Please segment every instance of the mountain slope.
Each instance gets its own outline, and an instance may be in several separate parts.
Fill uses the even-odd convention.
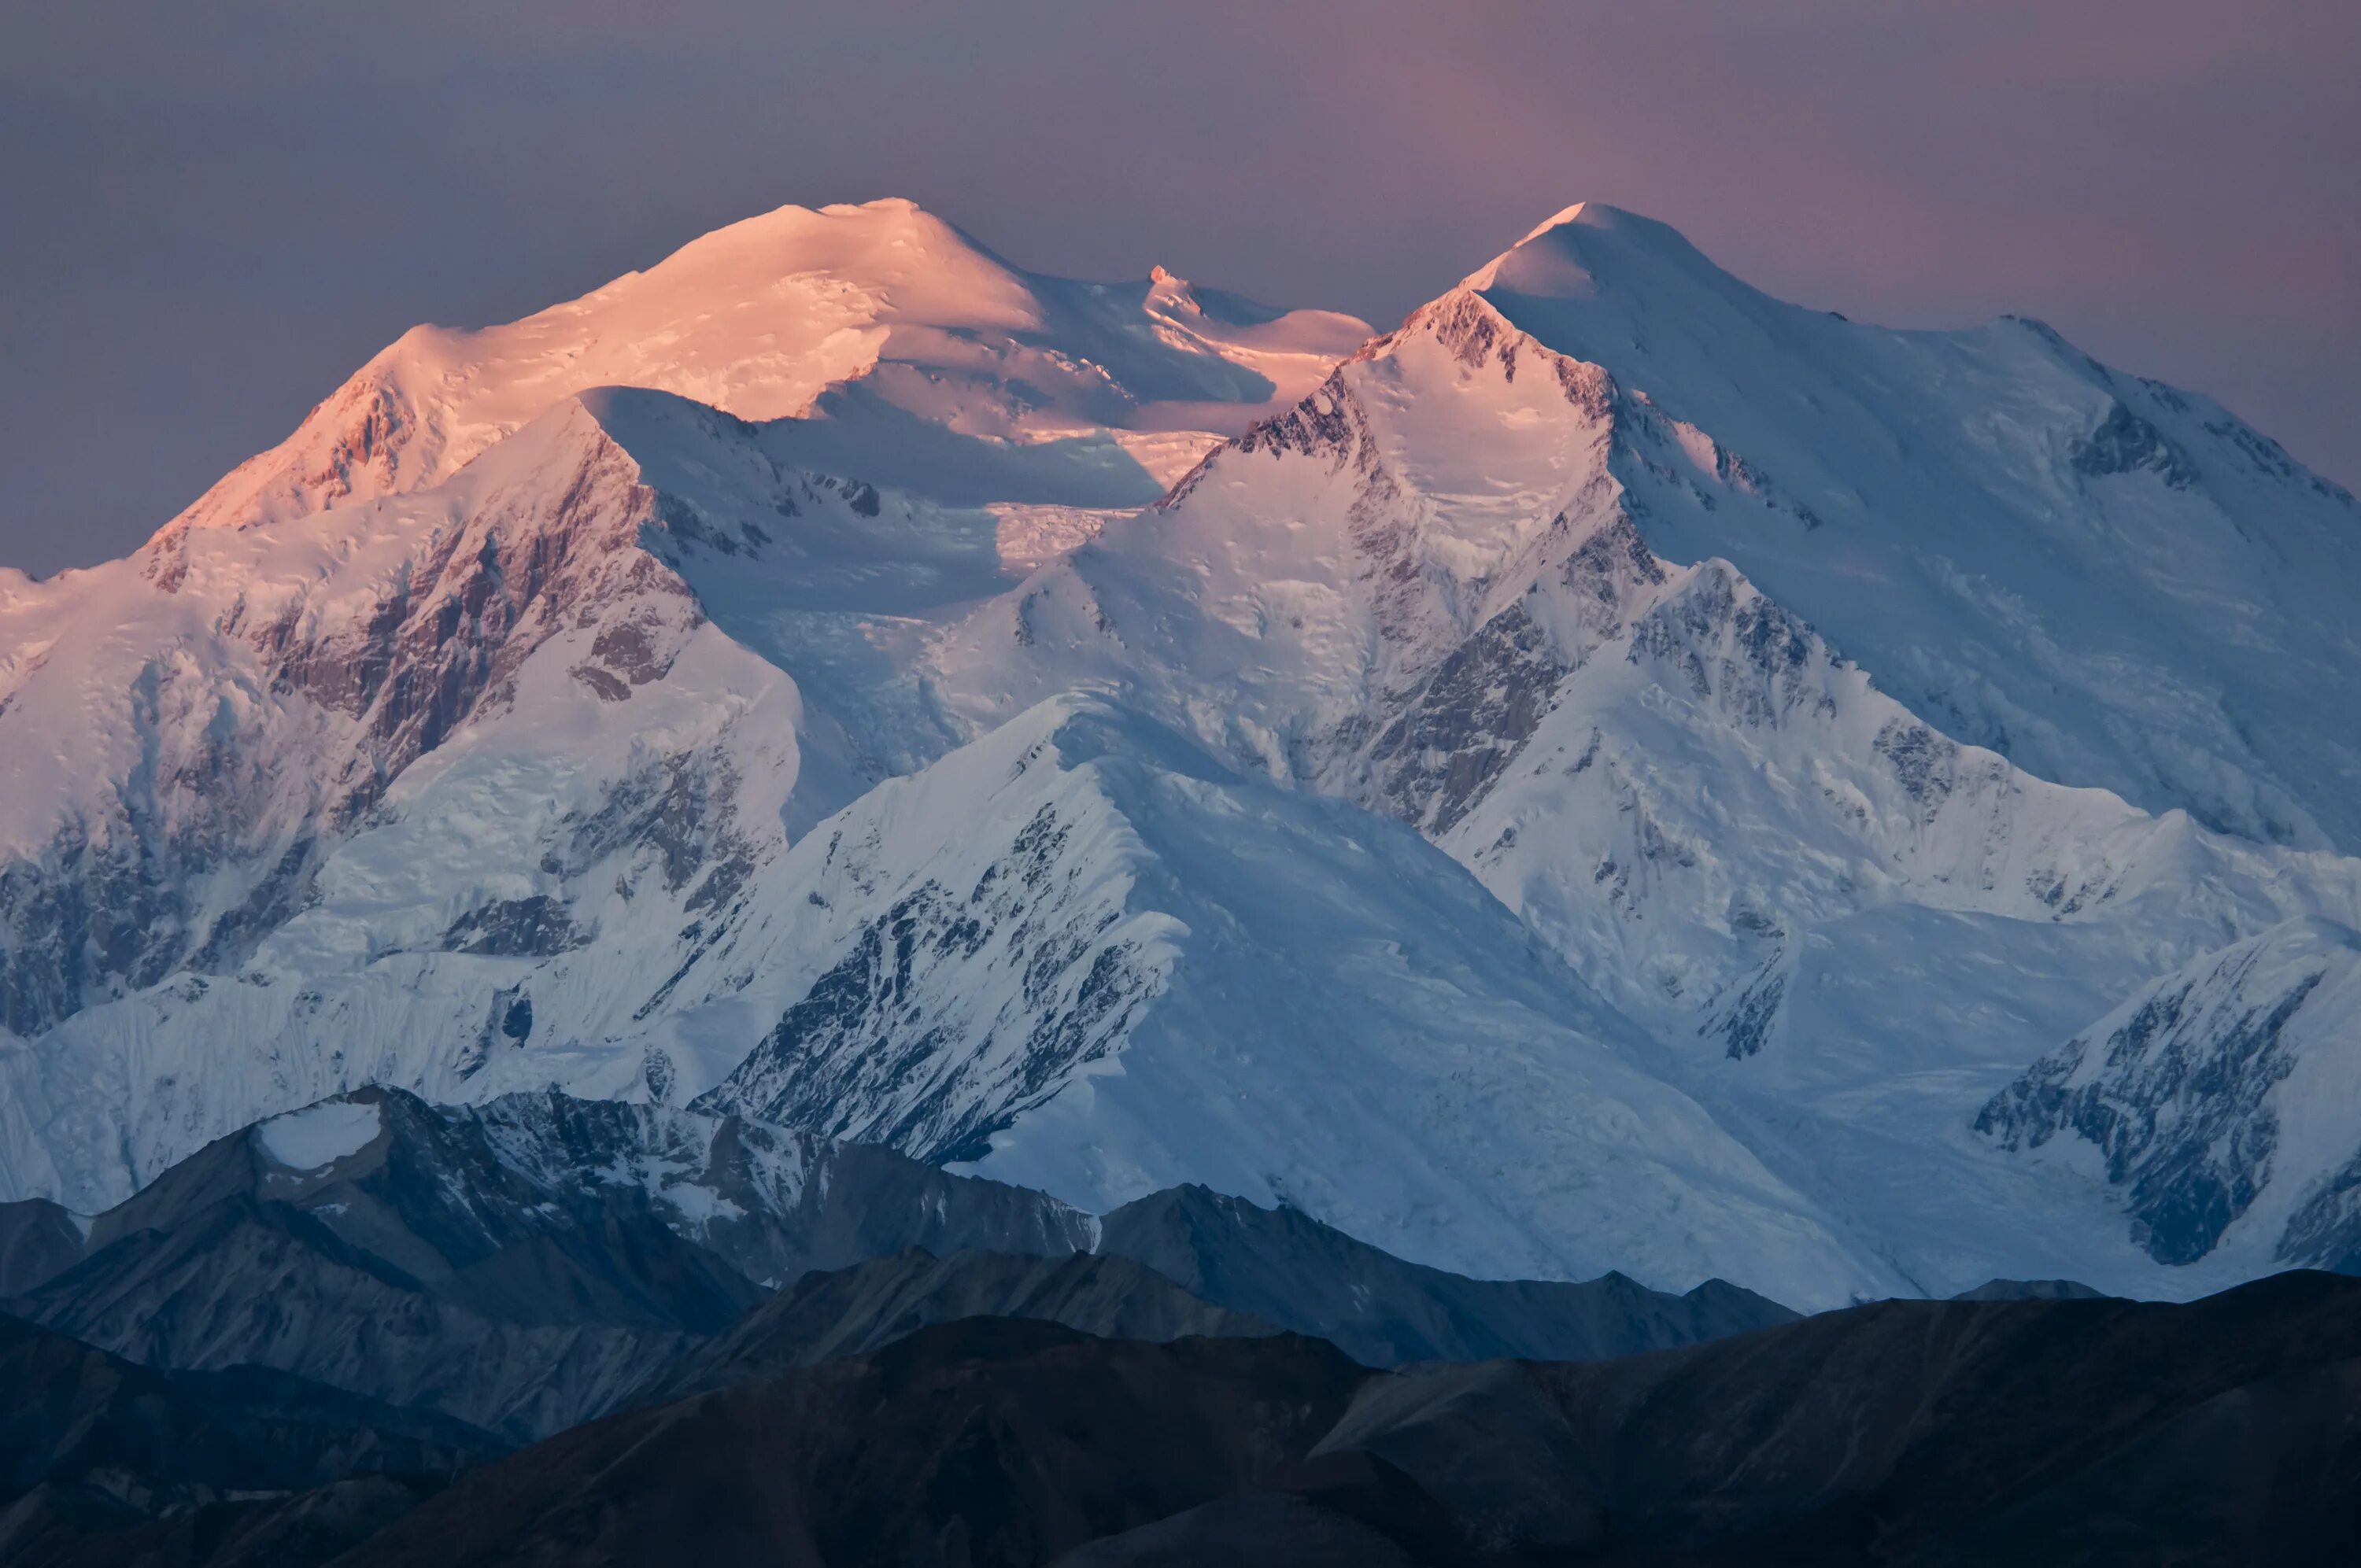
[[[521,1438],[545,1435],[605,1407],[654,1359],[675,1354],[752,1305],[760,1293],[713,1254],[687,1243],[644,1205],[568,1201],[496,1157],[478,1126],[448,1122],[405,1097],[367,1091],[279,1117],[211,1146],[94,1224],[88,1256],[16,1301],[16,1309],[50,1327],[153,1365],[204,1369],[256,1363],[402,1405],[421,1406]]]
[[[1721,271],[1665,225],[1589,203],[1561,214],[1461,286],[1517,331],[1610,374],[1633,420],[1619,473],[1642,499],[1652,544],[1675,560],[1721,554],[1875,674],[1904,705],[1961,741],[1995,748],[2039,777],[2107,788],[2154,812],[2180,806],[2212,826],[2268,840],[2360,849],[2361,711],[2318,679],[2361,654],[2344,607],[2361,584],[2361,506],[2207,399],[2103,367],[2037,323],[2010,319],[1965,333],[1898,333],[1774,302]]]
[[[1199,1297],[1298,1332],[1327,1339],[1371,1367],[1430,1360],[1469,1362],[1505,1356],[1536,1360],[1599,1360],[1719,1338],[1795,1321],[1793,1311],[1746,1290],[1712,1278],[1678,1296],[1648,1289],[1619,1273],[1583,1282],[1474,1279],[1401,1261],[1290,1209],[1268,1210],[1198,1187],[1179,1187],[1136,1201],[1102,1217],[1096,1250],[1135,1259]]]
[[[289,521],[334,506],[429,488],[568,396],[611,384],[672,391],[751,422],[809,415],[828,391],[849,385],[921,421],[976,435],[1028,438],[1115,426],[1221,430],[1272,397],[1290,398],[1368,334],[1365,323],[1323,312],[1281,314],[1159,272],[1146,283],[1095,285],[1021,273],[910,202],[884,200],[861,206],[785,207],[706,235],[653,268],[508,325],[469,334],[422,325],[389,346],[311,413],[289,440],[230,474],[166,530]],[[1134,477],[1135,505],[1153,498],[1159,443],[1113,444]]]
[[[808,1275],[752,1310],[721,1334],[667,1368],[642,1394],[647,1402],[776,1376],[792,1369],[867,1354],[930,1324],[988,1317],[1049,1321],[1101,1338],[1163,1342],[1191,1336],[1255,1337],[1279,1332],[1270,1323],[1200,1300],[1155,1271],[1122,1256],[1071,1254],[1057,1258],[963,1250],[939,1258],[915,1249],[836,1271]]]
[[[359,1470],[447,1475],[505,1452],[505,1445],[487,1433],[447,1417],[401,1409],[257,1367],[225,1372],[159,1372],[13,1317],[0,1316],[0,1377],[10,1390],[0,1467],[0,1493],[12,1498],[38,1483],[70,1477],[83,1481],[114,1470],[215,1495],[239,1489],[301,1489]]]
[[[886,784],[791,849],[742,927],[708,959],[720,975],[755,971],[782,1001],[774,1028],[697,1106],[891,1146],[1101,1211],[1185,1180],[1293,1207],[1403,1257],[1478,1276],[1587,1279],[1618,1266],[1659,1288],[1686,1288],[1717,1273],[1780,1299],[1815,1306],[1893,1286],[1657,1071],[1663,1052],[1544,954],[1470,876],[1407,830],[1354,809],[1239,776],[1182,738],[1094,697],[1046,702],[912,777]]]
[[[47,1200],[32,1199],[0,1205],[0,1299],[16,1295],[38,1286],[76,1262],[84,1250],[86,1238],[83,1227],[71,1212]]]
[[[2166,976],[2040,1061],[1991,1101],[1977,1116],[1977,1129],[2009,1149],[2094,1155],[2108,1182],[2123,1191],[2136,1242],[2161,1263],[2186,1264],[2217,1252],[2249,1255],[2254,1265],[2361,1268],[2361,938],[2346,927],[2295,920]]]
[[[536,1563],[580,1561],[587,1551],[608,1562],[939,1560],[1037,1564],[1089,1537],[1148,1521],[1203,1495],[1253,1482],[1283,1465],[1335,1420],[1366,1372],[1327,1343],[1294,1337],[1184,1340],[1167,1344],[1092,1340],[1054,1323],[973,1319],[922,1331],[875,1354],[593,1423],[478,1477],[445,1510],[421,1510],[353,1555],[351,1563]],[[613,1508],[610,1488],[638,1496],[642,1507]]]
[[[401,1409],[251,1366],[221,1372],[158,1373],[4,1314],[0,1318],[0,1554],[14,1565],[110,1562],[324,1562],[429,1496],[458,1470],[506,1451],[500,1440],[444,1416]]]
[[[846,1554],[988,1563],[1408,1563],[1477,1565],[1578,1561],[1892,1563],[2176,1559],[2293,1563],[2334,1560],[2354,1527],[2361,1285],[2299,1273],[2183,1307],[2092,1301],[1881,1302],[1685,1351],[1587,1365],[1504,1363],[1370,1374],[1319,1343],[1289,1336],[1151,1344],[1089,1340],[1052,1324],[974,1321],[925,1329],[884,1352],[602,1421],[486,1467],[373,1540],[349,1562],[657,1563],[681,1556],[829,1561]]]
[[[1900,334],[1777,304],[1723,275],[1661,226],[1603,208],[1573,209],[1332,369],[1357,323],[1268,313],[1169,279],[1102,289],[1023,275],[905,203],[760,217],[572,305],[479,334],[415,334],[130,561],[0,592],[0,1192],[104,1209],[214,1136],[366,1081],[478,1103],[523,1089],[742,1110],[999,1173],[1100,1209],[1189,1179],[1298,1208],[1416,1258],[1485,1273],[1738,1278],[1803,1304],[2021,1277],[2187,1296],[2263,1266],[2243,1245],[2169,1264],[2133,1242],[2104,1174],[1999,1149],[1970,1124],[2028,1064],[2165,975],[2292,920],[2361,927],[2361,863],[2350,860],[2353,508],[2218,409],[2093,365],[2031,325]],[[1513,922],[1367,811],[1414,827],[1523,922]]]
[[[1067,1254],[1089,1244],[1093,1223],[1040,1195],[949,1175],[878,1149],[833,1146],[754,1124],[645,1106],[520,1095],[477,1108],[434,1108],[396,1091],[368,1089],[262,1122],[184,1159],[132,1199],[92,1221],[82,1255],[15,1299],[16,1311],[152,1365],[204,1368],[262,1364],[380,1399],[434,1409],[519,1436],[542,1435],[610,1407],[661,1366],[735,1321],[774,1283],[922,1246]]]

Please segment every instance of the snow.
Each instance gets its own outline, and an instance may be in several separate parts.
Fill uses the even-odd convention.
[[[270,1157],[291,1171],[316,1171],[359,1152],[380,1135],[379,1108],[375,1102],[357,1101],[331,1101],[262,1122],[255,1131],[261,1146]]]
[[[1967,1132],[1978,1106],[2020,1069],[2157,972],[2291,916],[2354,920],[2361,867],[2333,853],[2297,853],[2206,830],[2178,811],[2152,817],[2109,791],[2049,784],[1997,752],[1949,741],[1727,561],[1680,564],[1655,546],[1666,474],[1686,471],[1733,506],[1784,493],[1744,458],[1520,331],[1485,298],[1444,299],[1308,399],[1301,422],[1221,450],[1164,507],[1106,532],[1021,589],[1006,620],[979,614],[938,648],[933,679],[973,729],[1074,678],[1129,688],[1227,755],[1290,782],[1358,799],[1422,824],[1605,994],[1676,1049],[1670,1072],[1790,1181],[1856,1224],[1865,1245],[1934,1294],[1977,1283],[1976,1269],[2073,1271],[2140,1293],[2182,1293],[2236,1274],[2163,1271],[2132,1245],[2108,1192],[2019,1168]],[[1549,632],[1529,657],[1484,637],[1513,616]],[[1470,804],[1451,780],[1499,769]],[[1659,431],[1680,470],[1644,455]],[[1440,681],[1450,699],[1418,717]]]
[[[1991,1101],[1977,1120],[1978,1130],[2031,1158],[2094,1175],[2123,1192],[2145,1248],[2161,1260],[2202,1264],[2205,1274],[2241,1277],[2286,1266],[2347,1267],[2361,1247],[2361,1043],[2352,1025],[2361,992],[2361,935],[2339,923],[2300,917],[2165,974],[2032,1067]]]
[[[1370,334],[1366,323],[1325,312],[1269,313],[1166,278],[1133,284],[1082,283],[1018,272],[941,220],[904,200],[853,206],[783,207],[704,236],[652,268],[511,324],[469,333],[421,325],[388,347],[313,412],[285,444],[239,467],[175,521],[172,529],[295,520],[328,506],[430,488],[564,399],[608,384],[668,390],[750,422],[810,414],[832,388],[840,407],[816,411],[840,418],[878,407],[906,416],[905,429],[1019,443],[1097,434],[1102,426],[1234,431],[1260,408],[1290,400]]]
[[[2182,1296],[2271,1266],[2300,1213],[2334,1215],[2361,1139],[2361,1049],[2335,933],[2361,927],[2361,690],[2353,504],[2205,400],[2106,371],[2033,323],[1896,334],[1769,301],[1647,219],[1584,203],[1368,345],[1348,318],[1270,312],[1170,277],[1098,286],[1025,275],[906,203],[763,214],[571,303],[486,333],[413,332],[129,561],[0,587],[0,1190],[97,1209],[213,1135],[372,1080],[488,1106],[543,1087],[652,1103],[627,1179],[703,1222],[728,1218],[687,1102],[734,1098],[810,1131],[873,1137],[1099,1208],[1180,1179],[1294,1203],[1404,1255],[1483,1274],[1630,1274],[1675,1288],[1716,1273],[1801,1305],[2029,1277]],[[2133,1188],[2077,1133],[2013,1147],[1973,1125],[1993,1096],[2160,988],[2203,984],[2256,942],[2323,981],[2282,1036],[2289,1076],[2242,1113],[2257,1195],[2196,1262],[2163,1263],[2135,1234]]]
[[[2012,318],[1962,333],[1898,332],[1775,302],[1727,275],[1665,225],[1591,203],[1557,219],[1462,286],[1540,345],[1609,369],[1622,391],[1710,437],[1757,482],[1702,485],[1647,461],[1644,427],[1621,471],[1644,503],[1651,546],[1675,561],[1721,555],[1865,668],[1904,705],[1960,740],[1993,746],[2038,777],[2108,788],[2152,812],[2181,806],[2210,825],[2268,840],[2361,850],[2361,693],[2290,674],[2350,667],[2349,607],[2361,588],[2361,507],[2206,398],[2106,369],[2038,323]]]
[[[1094,696],[1047,702],[909,779],[892,782],[821,826],[782,863],[779,888],[740,940],[827,976],[828,1012],[807,1011],[776,1074],[763,1051],[700,1107],[790,1122],[938,1158],[994,1124],[988,1155],[955,1166],[1100,1212],[1188,1179],[1304,1211],[1415,1260],[1490,1277],[1592,1277],[1612,1266],[1684,1290],[1719,1270],[1820,1305],[1901,1288],[1898,1279],[1843,1247],[1816,1207],[1784,1188],[1698,1106],[1654,1077],[1657,1047],[1554,961],[1532,951],[1511,917],[1460,868],[1398,824],[1237,775],[1186,740]],[[1104,1018],[1110,1032],[1060,1042],[1027,1026],[1040,1014]],[[881,927],[926,956],[871,967],[860,938]],[[908,1007],[932,1021],[921,1049],[900,1045],[893,1018]],[[1093,1014],[1094,981],[1115,994]],[[1073,985],[1084,1000],[1043,1005]]]

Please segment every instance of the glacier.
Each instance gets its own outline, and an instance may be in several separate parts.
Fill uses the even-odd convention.
[[[1331,313],[1271,311],[1170,277],[1105,286],[1027,275],[907,203],[756,217],[573,302],[487,332],[414,331],[126,560],[0,592],[0,1193],[101,1210],[214,1137],[368,1082],[467,1103],[532,1090],[756,1114],[813,1135],[866,1139],[1102,1210],[1184,1181],[1292,1206],[1407,1257],[1483,1277],[1629,1274],[1675,1289],[1717,1274],[1801,1306],[2041,1277],[2185,1298],[2287,1263],[2345,1260],[2361,1131],[2355,1014],[2303,1003],[2277,1036],[2268,1084],[2220,1101],[2237,1215],[2159,1251],[2154,1172],[2194,1158],[2169,1138],[2125,1145],[2244,1048],[2235,1009],[2191,1015],[2167,1071],[2094,1051],[2165,992],[2223,986],[2247,943],[2335,945],[2361,922],[2356,505],[2212,402],[2100,367],[2036,323],[1897,333],[1770,301],[1651,221],[1595,203],[1567,210],[1381,336]]]

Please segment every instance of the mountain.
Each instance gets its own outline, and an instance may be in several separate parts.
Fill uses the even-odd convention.
[[[755,1303],[759,1292],[713,1254],[687,1243],[642,1205],[571,1202],[496,1157],[478,1126],[445,1121],[407,1099],[370,1090],[262,1123],[247,1134],[215,1143],[93,1224],[89,1255],[15,1301],[16,1309],[49,1327],[152,1365],[205,1369],[256,1363],[400,1404],[431,1409],[521,1439],[547,1434],[605,1407],[653,1360],[676,1355]]]
[[[756,869],[824,814],[956,743],[895,662],[929,620],[1020,580],[1032,560],[1159,494],[1165,475],[1367,334],[1350,318],[1273,313],[1164,275],[1135,288],[1019,275],[907,203],[752,219],[581,302],[478,336],[415,332],[126,561],[0,591],[0,1026],[40,1044],[9,1063],[7,1190],[111,1203],[207,1136],[361,1081],[395,1081],[449,1099],[549,1081],[468,1083],[514,1044],[662,1033],[664,986]],[[240,1071],[185,1072],[186,1035],[222,1027],[258,1044]],[[609,1063],[600,1091],[624,1092],[664,1073],[662,1046]],[[324,1030],[355,1041],[350,1056],[321,1059]],[[757,430],[730,411],[806,414]]]
[[[0,1554],[16,1565],[117,1561],[320,1563],[390,1522],[465,1467],[505,1452],[498,1439],[446,1417],[393,1407],[258,1367],[215,1372],[156,1372],[6,1315],[0,1315],[0,1383],[9,1393],[0,1409]]]
[[[1184,467],[1204,443],[1189,433],[1233,430],[1266,403],[1290,400],[1368,335],[1366,323],[1324,312],[1280,313],[1158,270],[1140,283],[1088,284],[1021,272],[913,203],[893,200],[811,210],[789,205],[706,235],[653,267],[511,324],[470,333],[421,325],[390,345],[310,413],[289,440],[236,469],[166,528],[167,536],[206,526],[250,527],[295,521],[336,506],[431,488],[570,396],[609,385],[673,392],[751,422],[809,415],[870,435],[921,424],[993,439],[1087,436],[1101,448],[1107,506],[1152,500],[1175,456]]]
[[[1423,1265],[1564,1280],[1619,1269],[1654,1290],[1721,1277],[1805,1307],[2018,1277],[2186,1298],[2274,1266],[2240,1231],[2194,1257],[2158,1255],[2099,1164],[2029,1157],[1973,1124],[2032,1065],[2165,977],[2294,921],[2356,927],[2354,503],[2209,402],[2096,366],[2035,324],[1899,334],[1768,301],[1646,219],[1573,208],[1376,340],[1342,317],[1275,313],[1166,277],[1100,288],[1025,275],[905,203],[758,217],[570,305],[480,334],[414,333],[126,561],[0,591],[0,1193],[96,1212],[248,1122],[372,1082],[477,1104],[533,1090],[741,1113],[1007,1179],[1094,1212],[1191,1181],[1297,1211]],[[2353,1124],[2299,1158],[2247,1162],[2260,1212],[2303,1209],[2361,1143]]]
[[[1982,1108],[1975,1126],[2006,1148],[2102,1163],[2106,1181],[2122,1192],[2137,1243],[2161,1263],[2188,1264],[2214,1254],[2246,1254],[2257,1267],[2278,1265],[2361,1271],[2361,1142],[2355,1131],[2361,1102],[2361,935],[2322,921],[2291,921],[2163,977],[2032,1067]]]
[[[928,1328],[878,1353],[599,1421],[477,1471],[365,1545],[350,1563],[666,1563],[679,1558],[1095,1563],[1897,1563],[2149,1559],[2288,1563],[2331,1560],[2356,1524],[2354,1357],[2361,1352],[2361,1284],[2292,1273],[2184,1307],[2104,1300],[1876,1303],[1691,1349],[1594,1364],[1497,1363],[1373,1374],[1318,1342],[1288,1335],[1153,1344],[1093,1340],[1054,1324],[980,1320]]]
[[[865,1354],[923,1325],[974,1315],[1050,1320],[1097,1337],[1163,1341],[1191,1335],[1251,1335],[1283,1331],[1330,1341],[1366,1366],[1485,1359],[1593,1360],[1695,1343],[1795,1321],[1793,1310],[1716,1279],[1680,1297],[1649,1290],[1617,1273],[1584,1283],[1474,1279],[1403,1261],[1288,1208],[1268,1210],[1195,1186],[1155,1193],[1098,1218],[1091,1252],[1048,1257],[966,1249],[939,1257],[920,1248],[833,1271],[807,1274],[664,1373],[659,1387],[679,1393],[741,1382],[840,1355]]]
[[[1605,1356],[1697,1341],[1793,1319],[1793,1312],[1716,1279],[1683,1298],[1650,1292],[1620,1275],[1584,1284],[1477,1280],[1406,1263],[1305,1217],[1191,1190],[1153,1195],[1101,1218],[1026,1189],[953,1174],[881,1146],[831,1142],[735,1117],[544,1093],[438,1108],[399,1091],[372,1087],[269,1119],[197,1152],[115,1210],[65,1225],[74,1239],[25,1269],[8,1306],[28,1319],[152,1366],[296,1376],[528,1441],[660,1393],[730,1384],[877,1347],[924,1324],[966,1316],[1036,1317],[1115,1338],[1314,1332],[1369,1364],[1498,1355]],[[46,1223],[54,1208],[35,1201],[0,1212]]]
[[[2117,382],[2037,332],[1907,335],[1806,316],[1717,274],[1660,225],[1587,208],[1554,225],[1365,348],[1301,404],[1214,451],[1156,508],[1070,553],[936,642],[930,675],[971,728],[987,730],[1042,695],[1084,682],[1111,686],[1249,771],[1408,820],[1472,871],[1606,998],[1674,1048],[1669,1072],[1790,1182],[1852,1225],[1921,1290],[1946,1295],[1995,1274],[2101,1276],[2107,1288],[2182,1295],[2241,1277],[2227,1260],[2194,1280],[2158,1272],[2130,1243],[2104,1192],[1995,1159],[1968,1129],[1982,1102],[2039,1056],[2167,970],[2292,918],[2354,923],[2361,863],[2260,839],[2327,840],[2172,791],[2098,737],[2169,733],[2094,688],[2051,710],[2088,747],[2040,752],[1911,689],[1907,676],[1943,644],[1883,645],[1857,585],[1899,574],[1945,581],[1932,555],[1994,534],[1897,489],[1848,499],[1815,455],[1764,501],[1770,438],[1701,470],[1683,454],[1712,440],[1668,413],[1685,381],[1722,373],[1712,356],[1671,352],[1692,305],[1728,332],[1735,366],[1776,344],[1806,395],[1760,400],[1797,422],[1779,438],[1801,453],[1894,447],[1902,433],[1831,435],[1831,421],[1906,422],[1916,451],[1948,430],[2046,425],[2061,455],[2082,434],[2060,378]],[[2346,501],[2295,475],[2259,499],[2234,474],[2206,513],[2207,539],[2266,500],[2291,520],[2273,537],[2317,568],[2217,579],[2265,596],[2290,643],[2274,672],[2349,670],[2337,616],[2305,595],[2353,568]],[[2147,470],[2092,478],[2068,462],[2026,494],[2016,468],[1987,454],[1977,509],[2017,508],[2011,528],[2110,537],[2114,509],[2198,505]],[[1979,565],[1982,580],[2069,628],[2092,628],[2098,562],[2036,574],[2066,543]],[[2246,668],[2212,625],[2151,646],[2121,693],[2144,700]],[[1665,333],[1638,346],[1592,320],[1667,290]],[[1807,620],[1785,601],[1797,552],[1826,579]],[[2007,674],[2027,705],[2067,691],[2038,668]],[[1991,645],[2068,643],[1986,619]],[[2008,754],[1947,735],[1895,692],[1952,726],[1983,732]],[[1957,603],[1911,609],[1910,628],[1958,624]],[[2072,644],[2088,671],[2133,669],[2113,652]],[[2244,751],[2217,770],[2252,781],[2268,770]],[[2159,817],[2092,783],[2109,783],[2171,808]],[[1688,524],[1707,515],[1744,528],[1708,538]],[[1768,323],[1744,332],[1727,317],[1741,304]],[[2309,776],[2344,776],[2327,754]]]
[[[204,1369],[255,1363],[522,1437],[543,1436],[609,1407],[661,1365],[730,1325],[763,1298],[756,1280],[784,1280],[923,1245],[1069,1249],[1087,1237],[1087,1220],[1038,1196],[946,1175],[879,1150],[835,1147],[763,1127],[640,1106],[524,1096],[467,1111],[440,1111],[398,1091],[372,1088],[269,1120],[208,1146],[93,1223],[83,1255],[14,1299],[18,1312],[149,1365]]]
[[[1662,1050],[1549,957],[1461,867],[1397,823],[1235,772],[1185,739],[1093,696],[1053,698],[912,776],[888,782],[798,842],[706,963],[724,974],[754,971],[787,1003],[773,1029],[696,1106],[879,1143],[1101,1212],[1184,1181],[1290,1206],[1403,1257],[1479,1277],[1593,1277],[1617,1266],[1682,1290],[1720,1272],[1806,1307],[1891,1291],[1898,1283],[1657,1072]],[[710,982],[694,970],[677,994]]]
[[[917,1249],[829,1273],[811,1273],[761,1304],[713,1340],[663,1371],[642,1394],[668,1398],[774,1377],[785,1372],[849,1356],[866,1355],[928,1325],[981,1317],[1050,1321],[1100,1338],[1162,1343],[1186,1337],[1256,1337],[1279,1332],[1268,1322],[1203,1302],[1153,1270],[1123,1256],[1070,1254],[1059,1258],[965,1250],[939,1258]]]
[[[1474,1279],[1403,1261],[1290,1209],[1267,1210],[1240,1199],[1192,1185],[1149,1195],[1104,1215],[1096,1244],[1099,1252],[1135,1259],[1208,1301],[1262,1318],[1289,1331],[1329,1340],[1368,1366],[1435,1360],[1470,1362],[1503,1357],[1562,1361],[1603,1359],[1720,1338],[1795,1321],[1789,1309],[1719,1279],[1708,1279],[1680,1297],[1648,1289],[1618,1272],[1585,1282]]]

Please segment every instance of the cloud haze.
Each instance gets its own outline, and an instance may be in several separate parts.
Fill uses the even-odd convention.
[[[274,441],[358,362],[416,320],[479,325],[578,293],[715,225],[778,203],[912,195],[1026,267],[1079,276],[1142,276],[1152,263],[1282,303],[1332,305],[1389,323],[1571,200],[1604,199],[1667,219],[1749,280],[1795,300],[1903,324],[1963,324],[2007,310],[2043,317],[2110,362],[2213,392],[2331,476],[2361,484],[2361,6],[2336,0],[1908,4],[1865,0],[1664,0],[1646,5],[1505,0],[994,0],[994,4],[421,0],[398,7],[233,0],[200,5],[93,2],[17,12],[0,51],[0,456],[10,480],[0,561],[45,573],[126,550],[239,458]]]

